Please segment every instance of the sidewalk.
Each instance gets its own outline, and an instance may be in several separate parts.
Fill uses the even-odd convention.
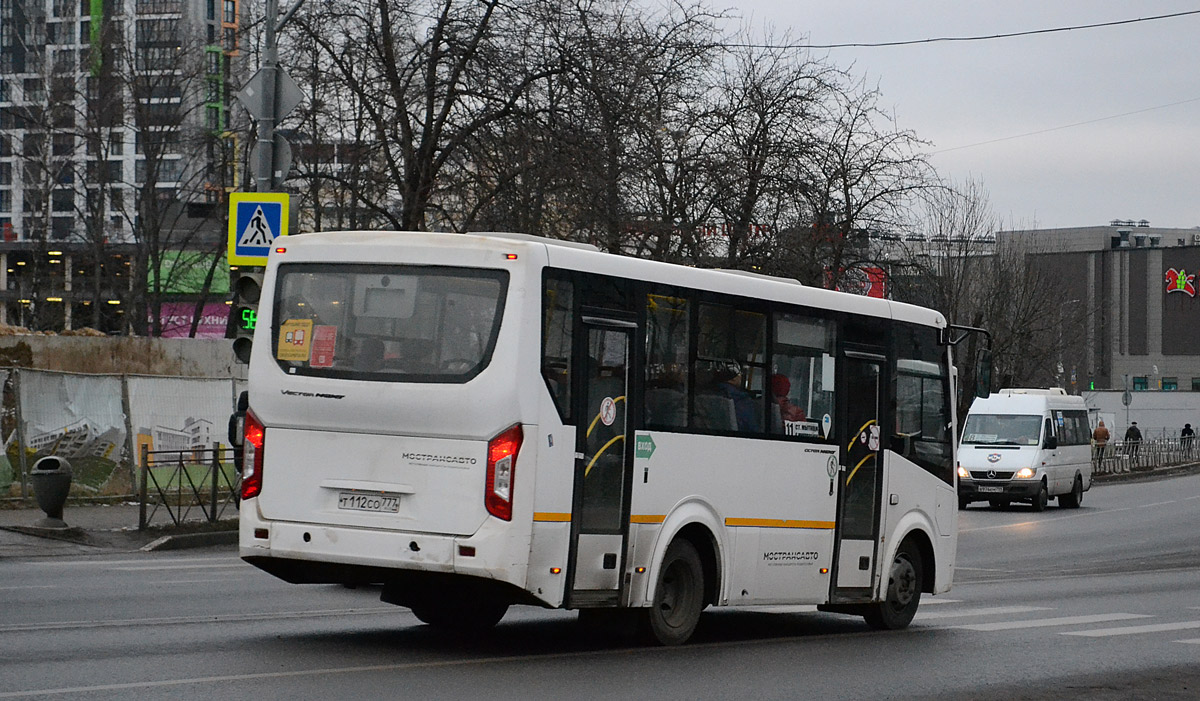
[[[69,527],[66,531],[45,529],[36,526],[46,515],[30,501],[30,505],[0,504],[0,558],[90,554],[110,552],[130,552],[216,546],[235,546],[237,541],[237,511],[230,508],[222,519],[215,523],[199,520],[189,520],[176,527],[160,508],[148,530],[138,531],[140,508],[137,503],[103,504],[82,504],[70,503],[64,508],[63,520]],[[194,509],[191,517],[197,518],[202,516]]]

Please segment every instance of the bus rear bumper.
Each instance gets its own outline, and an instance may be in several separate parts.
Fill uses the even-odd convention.
[[[512,560],[498,545],[497,535],[485,527],[473,536],[455,536],[263,520],[249,503],[243,505],[239,528],[239,554],[242,559],[290,583],[382,584],[416,573],[463,576],[490,580],[519,587],[524,584],[525,568],[512,566]]]

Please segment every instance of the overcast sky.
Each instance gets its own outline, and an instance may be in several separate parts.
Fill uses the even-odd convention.
[[[1146,219],[1155,227],[1200,227],[1200,14],[1116,26],[1010,38],[878,48],[843,48],[814,51],[841,67],[849,67],[882,90],[881,106],[893,110],[899,125],[931,143],[931,162],[945,178],[980,180],[988,191],[992,207],[1005,226],[1054,227],[1105,225],[1112,219]],[[772,25],[777,36],[790,30],[792,39],[814,44],[867,43],[986,35],[1110,22],[1200,9],[1200,0],[995,0],[987,2],[964,0],[739,0],[734,10],[757,28]]]

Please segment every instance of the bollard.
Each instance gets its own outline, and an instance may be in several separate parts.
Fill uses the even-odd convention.
[[[63,458],[51,455],[40,459],[31,467],[30,478],[38,506],[46,513],[46,517],[36,522],[35,527],[60,530],[64,530],[70,528],[63,520],[63,510],[70,490],[72,475],[70,464]]]

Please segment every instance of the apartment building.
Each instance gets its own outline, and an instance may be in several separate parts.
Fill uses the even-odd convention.
[[[188,257],[177,252],[210,250],[223,236],[224,196],[236,186],[236,142],[230,122],[233,85],[242,81],[238,65],[240,0],[0,0],[0,322],[40,329],[59,329],[98,324],[107,333],[128,328],[127,313],[144,294],[151,266],[146,259],[166,252],[170,261]]]

